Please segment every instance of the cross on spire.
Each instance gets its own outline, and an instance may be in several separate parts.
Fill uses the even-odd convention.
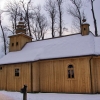
[[[83,16],[83,21],[82,19],[83,23],[86,22],[86,18],[87,17]]]
[[[20,21],[24,20],[23,19],[22,16],[22,12],[21,14]]]

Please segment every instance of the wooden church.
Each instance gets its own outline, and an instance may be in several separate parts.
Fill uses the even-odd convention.
[[[9,36],[10,40],[9,53],[2,58],[0,60],[0,90],[15,91],[20,91],[24,84],[28,86],[28,92],[36,92],[67,93],[99,93],[100,91],[100,38],[99,36],[97,37],[92,34],[89,30],[89,24],[85,22],[83,23],[81,27],[82,32],[79,34],[71,35],[63,37],[45,40],[40,41],[32,42],[32,38],[26,35],[26,31],[24,23],[25,22],[21,19],[18,25],[17,26],[16,35]]]

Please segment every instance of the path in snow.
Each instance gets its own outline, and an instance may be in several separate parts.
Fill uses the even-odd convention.
[[[100,94],[71,94],[57,93],[28,93],[27,96],[27,100],[100,100]],[[12,98],[14,98],[14,100],[23,100],[23,94],[19,92],[14,92],[0,91],[0,94],[3,94]],[[1,100],[12,100],[10,99],[0,99]]]
[[[15,100],[10,97],[1,93],[0,94],[0,100]]]

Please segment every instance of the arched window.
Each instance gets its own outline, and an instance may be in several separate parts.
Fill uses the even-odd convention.
[[[74,69],[73,65],[69,65],[68,68],[68,78],[74,78]]]

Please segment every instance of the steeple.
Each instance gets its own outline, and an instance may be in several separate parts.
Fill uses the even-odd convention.
[[[10,52],[14,51],[18,51],[22,49],[25,45],[27,42],[31,42],[32,40],[32,38],[27,35],[26,34],[26,27],[24,21],[22,17],[22,16],[21,14],[20,21],[19,20],[18,24],[16,28],[16,35],[9,36],[10,40],[10,44],[9,49]]]
[[[82,22],[83,20],[83,22],[81,26],[81,33],[84,37],[84,35],[88,35],[89,33],[89,26],[90,26],[86,21],[86,19],[84,15]]]
[[[24,21],[22,17],[22,13],[20,19],[20,20],[16,28],[16,34],[26,34],[26,26]]]

